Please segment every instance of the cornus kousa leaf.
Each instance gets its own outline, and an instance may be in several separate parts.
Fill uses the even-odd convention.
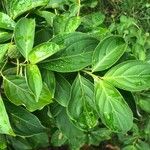
[[[19,16],[25,12],[34,8],[39,7],[37,6],[42,6],[46,5],[49,1],[50,0],[35,0],[37,1],[33,0],[7,0],[6,2],[8,10],[10,16],[15,19],[15,18]]]
[[[9,40],[10,38],[11,40],[12,34],[12,33],[7,32],[3,30],[0,30],[0,43],[2,43]]]
[[[32,19],[22,18],[17,22],[15,29],[14,36],[15,42],[17,46],[17,47],[20,52],[26,59],[27,60],[28,60],[28,56],[31,51],[33,47],[34,42],[35,26],[35,20]]]
[[[41,94],[39,98],[38,102],[36,102],[35,97],[31,91],[28,87],[28,86],[24,77],[12,75],[7,76],[3,77],[4,81],[4,90],[7,97],[11,102],[18,106],[20,105],[24,105],[30,111],[34,111],[40,109],[41,109],[46,105],[52,102],[52,97],[51,93],[48,88],[47,85],[43,84],[43,86]]]
[[[46,60],[41,63],[41,67],[51,70],[59,72],[74,72],[82,69],[89,65],[91,65],[92,61],[92,55],[94,50],[98,43],[98,40],[85,34],[76,32],[67,35],[64,40],[64,44],[66,48],[64,49],[59,53],[53,57],[50,58]]]
[[[38,102],[39,98],[41,94],[43,83],[42,84],[42,79],[40,71],[37,65],[28,64],[26,67],[26,78],[28,85],[30,89],[33,93],[35,96],[36,101]]]
[[[149,88],[150,88],[150,71],[149,64],[145,62],[141,61],[131,60],[132,61],[127,61],[120,64],[119,64],[108,71],[103,78],[103,79],[107,81],[113,85],[119,88],[124,89],[128,91],[138,91],[145,90]]]
[[[71,85],[70,84],[63,76],[59,75],[57,75],[56,78],[57,78],[56,85],[55,98],[57,102],[61,105],[65,107],[67,106],[70,98]]]
[[[18,135],[23,136],[29,136],[41,133],[46,131],[46,128],[42,125],[37,117],[33,114],[29,112],[25,109],[21,107],[16,106],[8,102],[6,103],[8,107],[7,109],[9,110],[7,110],[10,118],[11,123],[15,133]]]
[[[9,47],[9,44],[0,44],[0,62],[4,61],[3,60],[3,56],[4,57]]]
[[[130,130],[133,124],[133,115],[131,110],[119,92],[112,86],[108,83],[102,80],[95,80],[95,102],[97,109],[97,111],[103,123],[114,132],[120,132],[125,133]]]
[[[13,30],[15,27],[15,23],[7,14],[0,12],[0,28],[11,30]]]
[[[42,74],[42,77],[44,84],[45,82],[52,94],[52,99],[54,96],[55,91],[56,83],[54,72],[53,72],[49,70],[43,69],[41,70]]]
[[[45,42],[47,43],[43,43],[33,48],[33,49],[29,55],[29,59],[32,64],[35,64],[47,58],[56,53],[60,50],[59,46],[53,42]]]
[[[73,121],[75,125],[82,129],[86,129],[93,128],[98,123],[97,116],[96,111],[95,113],[94,97],[94,87],[92,83],[90,81],[83,77],[79,74],[78,75],[75,80],[72,86],[71,93],[71,97],[67,108],[68,112],[68,113],[70,117]]]
[[[109,68],[110,67],[119,60],[119,59],[123,54],[125,51],[127,47],[126,43],[125,42],[122,37],[116,36],[111,36],[109,37],[104,39],[104,40],[99,43],[94,52],[93,57],[92,68],[92,72],[101,71]]]
[[[15,135],[11,126],[9,120],[5,107],[5,106],[2,99],[1,94],[0,96],[0,134],[2,134]]]

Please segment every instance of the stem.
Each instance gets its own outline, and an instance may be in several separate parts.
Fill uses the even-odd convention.
[[[100,77],[95,75],[88,71],[84,70],[82,70],[83,72],[91,76],[92,78],[98,80],[102,78]]]
[[[81,1],[79,0],[77,0],[77,3],[79,8],[78,9],[77,16],[81,15],[80,14]]]
[[[19,75],[20,65],[19,67],[20,63],[19,65],[19,59],[17,59],[17,75]]]
[[[1,74],[3,70],[7,63],[7,60],[6,60],[0,71]]]

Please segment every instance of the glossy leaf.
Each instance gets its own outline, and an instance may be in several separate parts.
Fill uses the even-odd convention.
[[[0,44],[0,62],[4,61],[3,60],[3,56],[4,57],[9,47],[9,44]]]
[[[2,43],[9,40],[10,38],[11,40],[12,35],[13,34],[2,30],[0,30],[0,43]]]
[[[84,27],[92,29],[96,27],[97,27],[102,24],[105,18],[104,14],[103,14],[99,12],[95,12],[97,13],[92,13],[88,15],[86,15],[82,18],[82,22],[84,25]]]
[[[57,102],[61,105],[65,107],[67,106],[70,98],[71,86],[69,82],[61,75],[57,75],[56,78],[57,76],[56,87],[55,98]]]
[[[133,124],[133,115],[131,110],[119,92],[112,86],[106,82],[101,80],[97,80],[96,82],[95,80],[95,102],[97,107],[97,111],[103,123],[114,132],[120,132],[125,133],[130,130]]]
[[[29,55],[29,59],[32,64],[35,64],[45,59],[58,52],[60,49],[58,45],[52,42],[45,42],[47,43],[42,43],[42,44],[35,47],[33,49]]]
[[[73,32],[77,29],[81,22],[80,18],[75,16],[74,17],[70,17],[63,15],[57,15],[54,19],[53,21],[54,33],[57,34],[69,33]]]
[[[111,69],[107,72],[103,79],[107,81],[113,85],[119,88],[124,89],[128,91],[138,91],[145,90],[149,88],[150,88],[150,73],[149,64],[145,62],[140,61],[136,61],[132,60],[134,61],[127,61],[120,64],[119,64]]]
[[[9,14],[13,19],[14,17],[14,19],[27,11],[31,10],[32,9],[37,7],[46,5],[47,4],[49,0],[35,0],[37,1],[31,0],[7,0],[6,4],[7,4]]]
[[[14,36],[15,42],[17,46],[17,47],[20,52],[26,59],[27,60],[28,60],[28,56],[31,51],[33,47],[34,42],[35,26],[35,20],[32,19],[22,18],[17,22],[15,29]]]
[[[41,124],[39,120],[36,116],[29,112],[25,109],[19,106],[16,106],[10,103],[6,103],[7,105],[7,110],[9,114],[10,120],[10,121],[12,124],[13,129],[16,134],[22,136],[29,136],[41,133],[46,131],[46,128]]]
[[[109,68],[110,67],[119,60],[119,59],[123,54],[125,51],[127,46],[125,42],[122,37],[116,36],[111,36],[107,38],[106,38],[102,41],[99,43],[94,52],[93,57],[92,68],[92,72],[101,71]]]
[[[86,140],[85,134],[80,130],[76,127],[74,125],[68,116],[65,108],[63,107],[62,111],[58,115],[56,118],[56,122],[57,126],[60,130],[62,133],[63,134],[67,137],[69,144],[69,145],[75,149],[77,149],[78,147],[78,149],[83,146]]]
[[[13,30],[15,27],[15,23],[7,14],[0,12],[0,28],[11,30]]]
[[[49,89],[52,94],[52,97],[54,97],[55,90],[56,84],[55,76],[53,72],[49,70],[43,69],[42,69],[41,73],[42,71],[42,77],[43,83],[44,81],[47,85]]]
[[[0,134],[4,134],[13,135],[14,136],[15,135],[11,126],[10,123],[8,116],[6,111],[5,106],[2,99],[1,94],[0,97]]]
[[[26,78],[29,88],[33,93],[35,96],[36,101],[38,102],[39,98],[41,94],[43,83],[42,84],[42,79],[40,71],[37,65],[28,64],[26,67]]]
[[[92,57],[93,51],[98,43],[98,40],[92,37],[86,35],[82,33],[73,33],[66,36],[65,37],[64,43],[66,47],[66,49],[64,49],[58,54],[53,57],[48,59],[41,63],[41,67],[51,70],[59,72],[74,72],[82,69],[89,65],[91,65],[92,61]]]
[[[53,22],[54,18],[56,15],[55,14],[48,11],[37,11],[36,14],[44,18],[49,26],[53,26]]]
[[[70,117],[73,121],[75,125],[82,129],[86,130],[95,127],[98,122],[98,120],[96,112],[94,111],[95,107],[94,102],[94,87],[92,83],[90,81],[78,74],[78,75],[73,84],[71,90],[71,97],[67,108],[68,112],[68,113]]]
[[[40,109],[41,109],[46,105],[52,102],[52,96],[48,88],[45,84],[43,84],[43,88],[38,102],[35,101],[35,98],[33,94],[29,89],[25,79],[24,77],[17,76],[12,75],[4,77],[4,87],[5,93],[8,99],[13,103],[18,106],[20,105],[24,105],[30,111],[34,111]]]

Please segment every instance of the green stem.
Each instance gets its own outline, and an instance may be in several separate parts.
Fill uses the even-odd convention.
[[[98,80],[102,78],[99,76],[97,76],[90,72],[85,70],[82,70],[83,72],[89,75],[90,75],[93,79]]]
[[[80,14],[81,1],[79,0],[77,0],[77,3],[79,8],[78,9],[77,16],[81,15]]]

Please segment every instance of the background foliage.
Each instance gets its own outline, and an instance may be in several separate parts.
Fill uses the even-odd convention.
[[[34,150],[50,147],[60,147],[65,146],[65,149],[76,150],[82,149],[137,150],[146,150],[150,149],[150,89],[150,37],[149,33],[150,19],[150,4],[148,0],[45,0],[2,0],[0,3],[0,149],[5,150]]]

